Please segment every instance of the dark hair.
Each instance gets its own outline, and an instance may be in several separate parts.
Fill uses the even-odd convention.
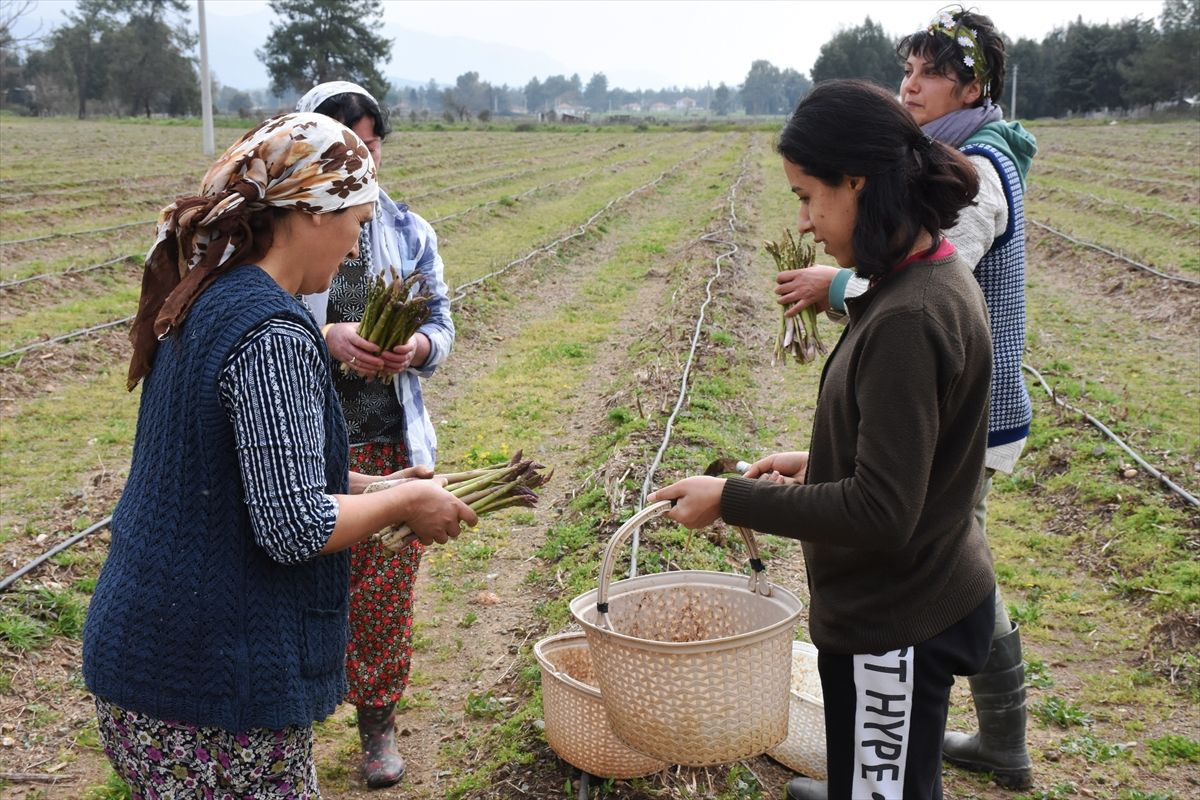
[[[937,242],[941,230],[954,226],[959,211],[971,203],[978,190],[977,172],[960,152],[928,138],[891,94],[874,84],[853,80],[833,80],[818,84],[800,103],[781,133],[775,150],[788,161],[829,186],[838,186],[846,176],[866,176],[866,182],[857,200],[857,216],[852,239],[856,271],[865,278],[886,275],[909,254],[922,232],[928,232]]]
[[[974,37],[985,64],[981,84],[981,95],[974,105],[982,105],[985,98],[989,98],[996,104],[1000,103],[1004,86],[1006,63],[1005,43],[990,18],[972,11],[951,12],[951,18],[960,26],[969,30]],[[934,70],[953,79],[961,88],[969,85],[976,77],[976,72],[963,61],[964,49],[954,38],[927,28],[900,39],[896,51],[902,63],[912,54],[920,56],[933,65]]]
[[[347,92],[329,97],[314,109],[315,113],[326,115],[351,128],[363,118],[369,116],[372,120],[375,134],[382,140],[391,132],[387,110],[375,102],[373,98],[356,92]]]

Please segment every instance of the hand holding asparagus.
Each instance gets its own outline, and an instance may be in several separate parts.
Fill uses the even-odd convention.
[[[784,306],[781,312],[781,328],[776,340],[774,358],[776,362],[783,358],[790,352],[799,363],[807,363],[816,359],[817,355],[824,355],[828,352],[820,338],[817,329],[817,308],[811,304],[793,315],[787,313],[795,304]],[[799,242],[792,236],[791,231],[785,229],[784,237],[780,242],[766,241],[763,246],[774,259],[779,272],[809,268],[814,264],[815,248],[809,239],[803,237]]]
[[[446,480],[445,489],[463,501],[479,515],[515,506],[531,507],[537,504],[537,495],[533,490],[547,483],[553,473],[542,474],[543,465],[522,458],[522,454],[519,450],[507,464],[439,476]],[[382,531],[373,537],[390,550],[398,551],[415,536],[407,524]],[[382,480],[365,487],[364,492],[380,491],[395,485],[398,481]]]

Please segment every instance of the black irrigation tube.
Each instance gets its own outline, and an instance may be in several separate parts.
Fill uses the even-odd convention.
[[[736,255],[740,249],[736,241],[738,218],[736,212],[737,189],[747,175],[749,150],[742,160],[740,173],[731,186],[728,195],[728,215],[725,226],[728,232],[702,234],[698,239],[729,248],[714,256],[715,270],[705,285],[705,298],[699,308],[687,358],[682,372],[677,400],[665,424],[663,438],[658,449],[647,470],[636,511],[644,507],[655,474],[670,441],[675,420],[688,395],[690,374],[703,328],[706,310],[712,299],[712,286],[722,274],[722,260]],[[637,554],[641,529],[634,529],[631,540],[631,562],[629,578],[637,577]]]
[[[0,282],[0,290],[7,289],[35,281],[49,280],[61,277],[81,274],[111,266],[124,261],[140,258],[140,254],[130,254],[121,256],[96,264],[83,267],[70,268],[56,272],[44,273],[23,278]]]
[[[60,543],[36,558],[17,571],[0,581],[0,592],[7,591],[16,580],[36,568],[54,555],[70,547],[87,536],[108,526],[112,519],[111,515]],[[598,216],[621,200],[660,182],[668,173],[676,170],[684,164],[701,156],[713,148],[709,148],[661,173],[655,180],[613,200],[593,216],[575,233],[534,251],[524,258],[510,263],[510,267],[523,260],[527,260],[537,254],[582,234],[586,229]],[[0,359],[30,349],[91,331],[132,321],[133,316],[124,319],[65,335],[52,340],[35,343],[25,348],[0,355]],[[458,287],[455,292],[460,293],[470,286],[483,281],[483,278]],[[457,299],[466,294],[458,294]]]
[[[595,167],[583,173],[532,187],[517,194],[509,196],[508,199],[515,201],[547,189],[564,184],[578,182],[590,176],[603,169],[613,169],[626,166],[635,161],[641,161],[639,157],[605,166]],[[502,203],[505,197],[484,202],[453,213],[429,220],[431,225],[457,218],[478,210],[486,208]]]
[[[1051,161],[1038,169],[1046,169],[1050,175],[1056,171],[1071,172],[1094,176],[1100,176],[1107,180],[1117,179],[1132,182],[1160,186],[1168,186],[1190,190],[1196,188],[1195,183],[1177,180],[1158,178],[1142,178],[1131,176],[1114,176],[1110,173],[1100,171],[1084,167],[1056,164]]]
[[[153,224],[156,220],[151,219],[79,231],[57,232],[40,236],[32,237],[23,239],[0,241],[0,246],[6,246],[31,243],[58,238],[80,236],[106,232],[141,225]]]
[[[1115,443],[1148,473],[1193,507],[1200,507],[1200,499],[1173,482],[1160,471],[1148,463],[1105,425],[1092,415],[1067,403],[1051,388],[1038,370],[1023,363],[1022,368],[1036,378],[1053,402],[1059,406],[1080,415]]]
[[[1189,227],[1200,227],[1200,221],[1188,219],[1155,209],[1147,209],[1129,205],[1116,200],[1101,197],[1091,193],[1071,189],[1061,186],[1049,186],[1041,189],[1047,194],[1060,192],[1074,196],[1086,198],[1097,202],[1105,206],[1118,208],[1138,216],[1150,216],[1165,219],[1175,223]]]
[[[45,340],[40,340],[6,352],[0,353],[0,361],[10,357],[91,333],[129,323],[135,319],[135,314],[120,319],[77,330]]]
[[[112,515],[109,516],[61,542],[43,553],[0,581],[0,592],[5,592],[20,578],[30,572],[55,555],[67,549],[83,539],[103,529],[112,523]]]
[[[476,181],[439,188],[415,195],[404,195],[405,202],[411,204],[428,198],[455,191],[474,188],[490,184],[564,167],[570,164],[570,160],[564,162],[552,162],[551,164],[512,172],[502,175],[488,177]],[[546,154],[543,154],[507,163],[511,165],[530,163],[536,163]],[[577,160],[581,156],[587,156],[588,152],[581,154],[564,148],[566,154],[573,156],[573,160]],[[398,184],[402,186],[405,182],[399,180]],[[419,175],[412,180],[422,179]]]
[[[1112,250],[1096,244],[1077,239],[1050,226],[1035,220],[1027,220],[1032,224],[1064,239],[1074,244],[1096,250],[1126,263],[1138,269],[1162,278],[1191,285],[1200,286],[1200,280],[1181,276],[1166,274],[1148,266],[1132,260]]]
[[[659,174],[656,178],[609,201],[575,229],[572,233],[564,235],[533,250],[511,261],[499,268],[458,286],[453,291],[450,302],[455,302],[465,298],[467,290],[522,264],[530,261],[540,255],[552,252],[567,242],[585,235],[594,222],[613,207],[636,194],[655,186],[668,175],[673,173],[684,165],[701,157],[718,145],[714,145],[698,153],[682,160]]]

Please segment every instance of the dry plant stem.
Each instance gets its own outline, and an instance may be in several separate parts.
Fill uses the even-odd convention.
[[[776,363],[790,352],[800,364],[814,360],[818,355],[825,355],[827,351],[817,332],[817,313],[813,306],[807,306],[794,316],[788,316],[787,312],[797,304],[786,305],[781,311],[781,328],[776,340],[773,359]],[[780,272],[811,267],[815,258],[815,248],[809,239],[803,237],[798,243],[786,228],[781,242],[766,241],[763,246],[773,258]]]

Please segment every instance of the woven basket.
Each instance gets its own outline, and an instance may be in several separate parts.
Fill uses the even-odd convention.
[[[537,642],[533,649],[541,670],[545,734],[550,747],[564,760],[587,773],[598,777],[622,779],[644,776],[667,768],[669,764],[631,749],[614,736],[609,725],[600,692],[594,685],[591,659],[585,635],[581,631],[555,635]]]
[[[827,778],[825,727],[821,684],[817,666],[817,649],[808,643],[793,642],[788,731],[787,738],[766,753],[772,758],[796,772],[818,779]]]
[[[754,570],[752,576],[708,571],[678,571],[636,577],[609,585],[617,550],[634,529],[670,507],[669,501],[651,505],[625,523],[610,540],[601,569],[598,589],[574,598],[569,609],[585,631],[600,692],[614,734],[632,748],[669,763],[697,767],[756,757],[784,740],[787,733],[791,643],[802,604],[792,593],[766,582],[753,534],[742,528]]]

